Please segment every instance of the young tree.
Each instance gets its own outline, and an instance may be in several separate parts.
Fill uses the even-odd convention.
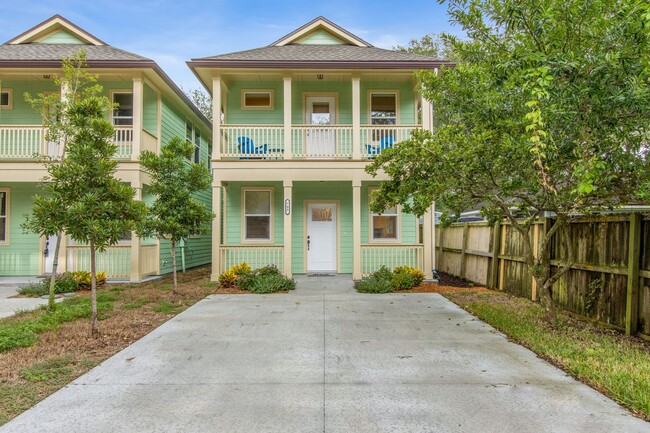
[[[216,216],[206,206],[191,196],[198,192],[209,188],[211,184],[210,172],[204,163],[192,164],[188,162],[194,150],[194,146],[190,143],[175,136],[168,144],[161,149],[160,155],[147,151],[141,152],[141,163],[152,179],[148,189],[156,196],[154,203],[149,206],[149,215],[144,224],[144,232],[170,241],[173,271],[173,290],[177,290],[177,278],[176,247],[178,242],[191,236],[201,235],[209,232],[211,220]]]
[[[25,92],[25,100],[42,115],[45,131],[45,141],[57,144],[60,154],[48,155],[40,155],[48,174],[40,185],[45,194],[34,196],[34,202],[31,215],[25,215],[25,221],[22,225],[23,230],[34,233],[46,238],[55,235],[57,240],[54,247],[53,266],[50,282],[47,312],[53,312],[55,308],[55,286],[61,240],[65,226],[67,201],[60,194],[59,179],[53,176],[53,171],[65,158],[68,140],[75,132],[70,119],[70,111],[82,99],[99,95],[103,89],[97,83],[97,76],[88,73],[85,51],[81,50],[71,57],[62,59],[62,75],[54,78],[55,85],[61,88],[61,93],[39,94],[35,97]]]
[[[634,0],[584,2],[580,0],[451,0],[448,5],[452,21],[461,25],[471,39],[453,42],[453,50],[460,59],[456,68],[442,69],[438,75],[426,72],[418,74],[423,94],[432,103],[435,114],[433,132],[417,131],[410,140],[380,155],[366,170],[373,175],[384,170],[391,180],[383,183],[373,205],[376,211],[399,202],[408,211],[422,214],[434,199],[453,216],[478,205],[493,222],[506,218],[522,237],[526,262],[539,288],[549,318],[554,318],[553,285],[570,267],[574,256],[568,234],[569,221],[574,214],[650,200],[649,122],[650,116],[650,15],[647,2]],[[554,215],[554,224],[541,236],[538,256],[534,250],[528,229],[544,213]],[[555,270],[550,267],[550,241],[557,234],[563,248],[562,263]]]

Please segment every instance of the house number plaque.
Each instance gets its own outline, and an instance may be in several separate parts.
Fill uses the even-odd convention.
[[[286,199],[285,202],[285,215],[290,215],[291,211],[291,204],[290,199]]]

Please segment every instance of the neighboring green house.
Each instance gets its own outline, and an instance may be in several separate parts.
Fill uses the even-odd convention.
[[[435,70],[446,62],[418,55],[377,48],[320,16],[267,47],[191,60],[188,64],[213,96],[213,210],[218,216],[213,225],[213,280],[223,270],[244,260],[254,267],[275,264],[287,275],[298,273],[343,273],[358,278],[382,266],[410,265],[422,269],[428,279],[432,277],[434,243],[432,209],[421,220],[396,208],[387,209],[380,215],[369,211],[370,192],[379,182],[365,173],[364,168],[373,156],[407,138],[415,128],[430,128],[432,121],[431,105],[418,94],[414,70]]]
[[[210,123],[154,61],[110,46],[60,16],[56,15],[0,46],[0,276],[39,275],[49,273],[52,267],[54,239],[44,239],[32,234],[24,234],[20,226],[24,215],[30,212],[33,195],[38,192],[37,183],[46,173],[34,154],[58,154],[60,146],[45,141],[41,117],[24,100],[23,93],[60,92],[52,78],[60,72],[61,58],[82,49],[86,51],[90,71],[98,76],[106,95],[120,107],[108,115],[115,126],[115,140],[119,147],[117,176],[134,187],[138,198],[147,201],[153,200],[147,189],[148,177],[139,163],[138,158],[141,150],[158,150],[174,136],[185,137],[196,145],[195,161],[209,161],[212,137]],[[134,237],[125,239],[98,257],[98,271],[106,271],[110,277],[138,281],[145,276],[171,272],[170,248],[167,242]],[[211,263],[211,236],[188,239],[178,253],[179,265],[184,262],[188,267]],[[88,270],[89,249],[66,238],[62,241],[59,270]],[[211,195],[209,189],[198,197],[211,207]]]

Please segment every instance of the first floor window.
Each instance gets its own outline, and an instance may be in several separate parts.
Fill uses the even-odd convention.
[[[398,222],[399,212],[398,207],[394,206],[384,210],[382,213],[371,213],[371,230],[372,240],[380,241],[387,240],[391,240],[393,241],[398,240],[398,234],[399,226]]]
[[[0,243],[6,243],[8,236],[8,209],[9,205],[8,200],[8,190],[0,190]]]
[[[271,241],[271,212],[272,208],[271,199],[272,194],[270,189],[248,189],[244,191],[244,239],[256,241]]]

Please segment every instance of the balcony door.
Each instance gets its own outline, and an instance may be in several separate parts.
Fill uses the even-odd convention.
[[[334,157],[336,153],[336,139],[335,130],[326,126],[336,124],[336,98],[333,96],[306,96],[306,124],[309,125],[306,131],[306,152],[309,157]]]

